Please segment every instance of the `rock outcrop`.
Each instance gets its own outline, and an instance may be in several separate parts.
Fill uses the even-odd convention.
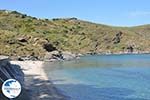
[[[69,60],[76,59],[78,56],[78,54],[74,54],[70,52],[65,51],[67,52],[62,52],[62,56],[64,60]]]
[[[7,80],[8,79],[15,79],[19,81],[22,87],[22,91],[20,96],[16,99],[14,100],[26,100],[28,99],[25,99],[29,97],[24,98],[25,94],[28,94],[25,92],[24,83],[24,75],[20,68],[20,66],[16,65],[10,63],[8,57],[4,56],[0,56],[0,89],[2,86],[3,82]],[[2,93],[2,91],[0,91],[0,100],[8,100]]]
[[[124,33],[120,32],[116,34],[116,35],[113,39],[113,43],[116,44],[120,43],[122,34]]]
[[[49,52],[56,50],[57,50],[56,47],[55,47],[50,43],[45,43],[43,46],[44,49]]]
[[[127,51],[128,53],[132,53],[134,51],[134,47],[130,45],[130,46],[127,47]]]
[[[23,61],[30,61],[28,60],[33,61],[42,60],[36,56],[20,56],[22,57],[18,56],[20,57],[14,58],[14,60]]]
[[[21,37],[17,39],[19,42],[27,42],[29,41],[25,38]]]
[[[82,55],[80,54],[75,54],[70,52],[64,51],[66,52],[62,51],[60,51],[54,50],[56,51],[48,52],[47,53],[44,58],[45,61],[58,61],[71,60],[78,58],[78,57]]]

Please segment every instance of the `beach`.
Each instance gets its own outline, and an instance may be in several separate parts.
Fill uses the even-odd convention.
[[[29,97],[30,95],[30,100],[66,100],[69,98],[65,96],[59,91],[55,87],[52,83],[48,78],[45,72],[44,71],[43,61],[11,61],[11,64],[15,64],[20,66],[24,74],[25,87],[27,90]],[[25,98],[24,100],[26,100]]]

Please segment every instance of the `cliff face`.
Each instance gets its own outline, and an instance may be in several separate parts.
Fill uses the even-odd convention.
[[[15,100],[26,100],[28,99],[24,99],[24,96],[27,94],[24,87],[24,75],[20,68],[20,66],[11,64],[9,61],[8,57],[2,56],[0,56],[0,88],[1,88],[4,81],[8,79],[14,79],[18,80],[21,84],[22,88],[22,92],[21,95]],[[8,100],[2,93],[2,91],[0,91],[0,100]],[[26,98],[28,98],[27,96]]]

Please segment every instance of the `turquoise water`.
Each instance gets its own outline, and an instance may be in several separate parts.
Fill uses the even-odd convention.
[[[150,100],[150,55],[148,54],[143,54],[141,55],[106,55],[88,56],[82,57],[78,60],[70,61],[55,63],[51,64],[51,66],[46,69],[50,78],[59,90],[60,90],[66,95],[70,97],[70,100]]]

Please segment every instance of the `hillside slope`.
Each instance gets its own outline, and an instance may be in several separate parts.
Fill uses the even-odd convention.
[[[76,18],[68,18],[64,19],[58,18],[50,20],[48,19],[40,19],[22,14],[18,12],[14,11],[1,10],[0,13],[0,55],[19,56],[35,55],[40,57],[44,56],[46,52],[50,52],[54,50],[67,51],[73,52],[76,53],[88,53],[92,52],[97,53],[104,53],[133,52],[150,52],[150,25],[146,25],[134,27],[115,27],[99,24],[97,24],[85,21],[79,20]]]

